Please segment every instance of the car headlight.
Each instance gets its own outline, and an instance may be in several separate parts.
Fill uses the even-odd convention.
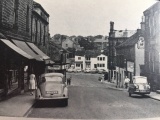
[[[145,88],[150,89],[150,86],[148,85],[145,86],[147,87]]]

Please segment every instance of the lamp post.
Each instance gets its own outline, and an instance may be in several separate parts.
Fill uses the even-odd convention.
[[[61,67],[60,68],[62,73],[62,69],[63,57],[63,50],[61,48],[60,53],[61,56],[60,61]]]

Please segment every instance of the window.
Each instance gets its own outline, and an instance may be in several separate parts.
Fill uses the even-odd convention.
[[[43,42],[43,46],[45,46],[46,33],[46,28],[44,24],[44,33]]]
[[[105,61],[105,57],[103,57],[103,61]]]
[[[30,32],[29,31],[29,18],[30,20],[29,13],[29,6],[27,6],[27,10],[26,21],[26,31]]]
[[[98,60],[99,62],[99,58],[98,56]]]
[[[81,60],[81,57],[78,57],[78,60]]]
[[[90,60],[89,56],[88,58],[87,56],[86,60]]]
[[[102,61],[102,57],[100,57],[100,61]]]
[[[80,64],[76,64],[76,67],[80,67]]]
[[[105,67],[105,64],[102,64],[102,67]]]
[[[99,64],[97,64],[97,67],[99,67]]]
[[[13,0],[13,6],[14,10],[13,13],[14,11],[13,16],[13,27],[15,28],[19,28],[17,27],[18,23],[18,0]]]

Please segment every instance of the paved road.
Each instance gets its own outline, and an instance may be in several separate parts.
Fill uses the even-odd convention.
[[[69,100],[69,106],[67,107],[60,107],[56,106],[40,108],[33,108],[28,116],[28,117],[43,118],[67,119],[128,119],[147,118],[160,117],[160,101],[158,101],[151,99],[147,97],[142,98],[141,96],[128,97],[128,93],[124,91],[115,90],[108,87],[110,85],[106,84],[102,84],[97,80],[99,75],[89,74],[75,73],[77,74],[72,74],[72,84],[69,88],[70,97]]]

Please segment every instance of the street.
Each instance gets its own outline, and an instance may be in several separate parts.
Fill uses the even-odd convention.
[[[114,89],[111,88],[109,84],[99,82],[97,78],[101,75],[99,74],[95,74],[75,73],[67,73],[67,75],[72,75],[72,79],[71,86],[69,86],[69,102],[67,107],[56,106],[48,107],[33,107],[30,111],[27,117],[34,118],[44,118],[65,119],[128,119],[147,118],[160,117],[160,101],[153,100],[146,96],[147,97],[142,97],[138,95],[134,95],[133,97],[129,97],[127,92]]]

